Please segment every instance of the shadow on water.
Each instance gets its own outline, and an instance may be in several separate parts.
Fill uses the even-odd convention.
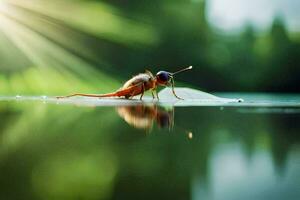
[[[26,102],[5,101],[0,103],[0,164],[1,186],[0,199],[75,199],[239,199],[298,199],[299,195],[299,158],[300,153],[299,144],[300,116],[298,112],[262,112],[256,108],[222,107],[162,107],[155,105],[146,105],[106,107],[49,104],[32,101]]]

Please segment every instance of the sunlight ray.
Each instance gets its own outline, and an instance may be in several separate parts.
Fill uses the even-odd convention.
[[[158,37],[153,29],[149,24],[138,22],[135,20],[122,17],[120,12],[113,7],[103,2],[85,1],[73,1],[72,6],[70,6],[70,2],[65,0],[54,0],[50,1],[32,0],[23,1],[17,0],[11,0],[10,3],[39,13],[43,13],[54,18],[61,20],[73,26],[81,29],[96,36],[127,45],[131,46],[144,45],[154,45],[158,43]],[[69,15],[70,11],[72,13],[78,13],[75,15]],[[124,31],[125,26],[129,31]],[[64,11],[68,9],[68,13]],[[107,23],[108,20],[111,23]]]
[[[56,33],[53,40],[50,39],[45,35],[42,32],[36,31],[43,24],[35,24],[34,19],[22,13],[10,6],[7,6],[1,1],[0,12],[0,29],[10,40],[33,64],[27,71],[23,72],[23,76],[16,74],[11,76],[11,80],[9,82],[14,91],[22,91],[20,87],[34,88],[31,83],[32,81],[27,77],[31,77],[36,80],[38,80],[31,75],[46,77],[44,79],[51,82],[50,76],[52,76],[53,80],[58,81],[60,86],[57,87],[68,88],[72,85],[74,90],[81,87],[72,84],[84,81],[86,82],[82,85],[90,85],[90,88],[95,88],[102,83],[107,83],[101,87],[101,90],[106,91],[116,86],[117,81],[109,77],[108,75],[98,71],[92,66],[81,58],[69,51],[69,49],[62,46],[55,42],[58,36],[62,35],[63,39],[69,37],[61,33]],[[76,46],[81,43],[69,42],[72,47],[83,50],[82,46]],[[39,83],[45,91],[49,85],[48,83],[40,83],[44,81],[40,79]],[[29,72],[27,73],[32,67],[36,68],[35,72],[39,72],[38,74]],[[43,30],[47,33],[47,28]]]

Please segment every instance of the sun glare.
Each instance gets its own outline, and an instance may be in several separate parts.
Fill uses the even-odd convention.
[[[0,0],[0,52],[3,59],[0,61],[0,90],[4,92],[3,84],[12,90],[22,91],[22,89],[29,86],[25,84],[33,83],[32,89],[37,87],[33,85],[40,85],[45,86],[44,90],[50,91],[52,87],[48,84],[55,80],[59,82],[53,86],[53,91],[57,91],[61,88],[70,88],[71,83],[77,83],[76,88],[86,89],[92,87],[89,85],[98,85],[100,79],[112,84],[107,84],[107,88],[103,87],[104,91],[108,91],[112,86],[115,87],[116,81],[109,77],[103,72],[98,72],[91,63],[86,62],[85,58],[91,58],[93,55],[86,45],[79,40],[73,40],[78,36],[75,29],[66,33],[67,29],[64,24],[42,12],[37,11],[26,5],[26,1],[20,0]],[[45,1],[39,1],[42,5]],[[101,59],[97,58],[100,64]],[[35,1],[27,1],[29,2],[37,2]]]
[[[0,0],[0,18],[3,18],[6,12],[9,10],[7,5],[5,1],[4,0]]]

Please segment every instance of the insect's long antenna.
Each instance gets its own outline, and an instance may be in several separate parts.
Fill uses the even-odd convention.
[[[170,73],[172,76],[178,73],[186,71],[192,69],[192,66],[189,66],[189,67],[182,69],[173,73]]]

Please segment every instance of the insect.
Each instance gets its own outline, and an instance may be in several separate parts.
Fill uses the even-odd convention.
[[[147,70],[143,73],[137,75],[128,80],[121,88],[114,92],[105,94],[87,94],[77,93],[66,96],[61,96],[56,98],[67,98],[75,96],[96,97],[125,97],[126,99],[130,99],[134,97],[135,96],[140,95],[140,100],[142,100],[145,91],[151,90],[152,96],[154,100],[155,98],[154,92],[156,94],[156,98],[159,99],[158,94],[156,90],[157,86],[169,86],[171,85],[174,96],[179,99],[183,99],[176,95],[174,88],[174,75],[179,73],[182,72],[192,69],[192,65],[188,67],[180,70],[173,73],[165,71],[159,71],[154,77],[151,72]]]

